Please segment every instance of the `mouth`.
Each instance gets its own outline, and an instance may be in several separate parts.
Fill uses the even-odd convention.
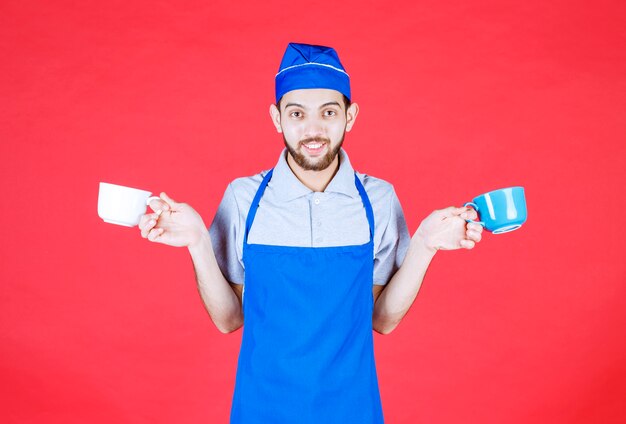
[[[327,144],[326,142],[314,141],[306,143],[302,143],[302,145],[305,151],[309,154],[313,156],[317,156],[321,154],[326,150]]]

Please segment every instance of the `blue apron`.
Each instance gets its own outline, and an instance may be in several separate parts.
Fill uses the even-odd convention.
[[[370,240],[366,244],[335,247],[296,247],[254,244],[248,244],[248,236],[261,198],[274,171],[270,170],[261,183],[248,212],[243,247],[243,259],[245,267],[244,326],[231,412],[231,424],[377,424],[384,423],[374,358],[372,324],[373,302],[373,242],[374,220],[370,200],[355,173],[355,183],[361,197],[370,227]]]

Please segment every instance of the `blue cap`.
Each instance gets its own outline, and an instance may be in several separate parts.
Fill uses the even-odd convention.
[[[275,77],[275,85],[276,103],[287,92],[298,89],[326,88],[339,91],[351,100],[349,76],[343,67],[335,50],[331,47],[294,43],[289,43],[282,59],[279,70]]]

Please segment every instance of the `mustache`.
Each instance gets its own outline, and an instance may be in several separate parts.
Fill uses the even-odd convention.
[[[330,144],[330,140],[328,138],[320,137],[311,137],[313,138],[308,138],[300,141],[299,143],[300,145],[309,143],[314,142],[318,142]]]

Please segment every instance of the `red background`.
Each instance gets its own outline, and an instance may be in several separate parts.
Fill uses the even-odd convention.
[[[224,336],[215,329],[201,303],[187,250],[149,243],[135,230],[103,223],[96,213],[98,182],[105,181],[166,193],[197,208],[208,226],[229,180],[272,167],[283,144],[269,120],[268,108],[273,99],[273,78],[288,41],[335,46],[352,78],[353,98],[362,110],[344,145],[356,169],[394,183],[412,233],[431,210],[462,203],[487,190],[519,184],[526,188],[529,218],[523,229],[502,236],[487,235],[474,251],[440,252],[432,264],[418,298],[399,328],[388,336],[376,335],[375,344],[384,410],[388,423],[626,423],[626,301],[624,253],[626,87],[626,9],[624,1],[456,1],[251,2],[81,1],[4,1],[0,2],[0,113],[2,222],[0,316],[0,421],[7,423],[170,423],[227,422],[241,331]]]

